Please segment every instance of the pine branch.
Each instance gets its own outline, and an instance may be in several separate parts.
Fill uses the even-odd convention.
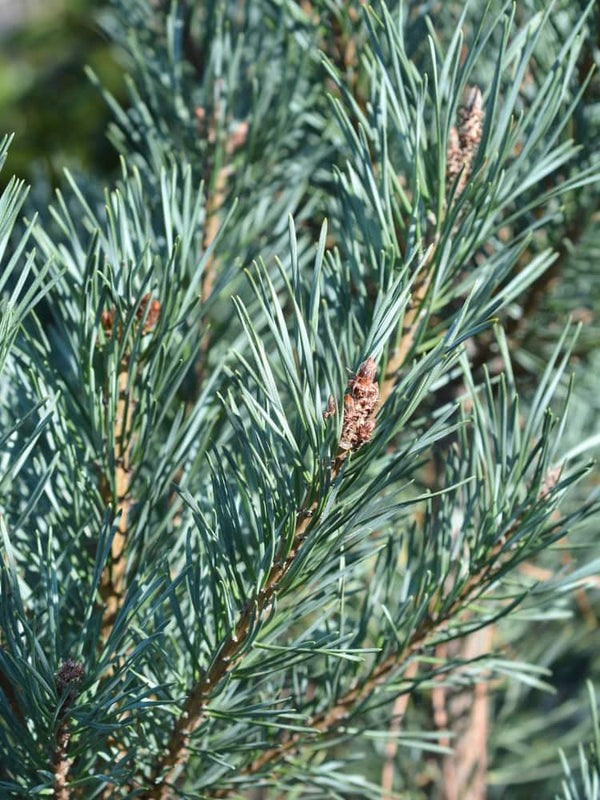
[[[560,610],[598,565],[552,572],[566,529],[589,518],[597,499],[579,496],[557,521],[554,510],[587,469],[575,467],[542,497],[540,487],[557,458],[562,433],[585,429],[567,462],[599,443],[586,421],[572,426],[549,409],[569,394],[564,375],[575,345],[548,357],[536,389],[518,399],[514,372],[540,364],[527,335],[567,253],[542,277],[562,230],[552,228],[565,198],[587,212],[595,206],[593,156],[576,157],[595,120],[588,73],[600,54],[590,37],[577,57],[588,11],[550,7],[534,17],[513,7],[495,11],[477,0],[459,17],[442,3],[426,23],[420,5],[311,0],[196,5],[189,0],[111,0],[120,16],[105,18],[133,65],[127,109],[104,91],[115,117],[112,137],[123,157],[121,178],[103,200],[94,180],[59,193],[48,217],[31,224],[39,249],[30,255],[10,232],[21,191],[15,182],[0,201],[0,361],[10,376],[2,394],[0,673],[0,794],[170,798],[255,793],[378,797],[392,791],[407,709],[422,687],[433,688],[441,712],[457,710],[473,724],[457,760],[438,759],[457,795],[467,798],[468,782],[457,773],[474,771],[481,795],[486,754],[485,710],[490,674],[535,675],[534,669],[490,655],[489,635],[500,618],[526,628],[533,613]],[[586,314],[598,289],[586,264],[596,251],[571,230],[562,225],[577,252],[560,280],[574,284],[555,304],[565,310],[583,295]],[[5,334],[5,317],[23,292],[25,311],[42,292],[26,273],[47,258],[56,289],[41,315]],[[380,787],[350,767],[357,726],[369,740],[391,734]],[[492,345],[482,336],[483,381],[474,383],[472,349],[503,307],[518,305],[523,313]],[[330,220],[330,239],[324,224],[313,264],[307,235],[284,244],[286,219],[295,218],[306,232],[323,216]],[[66,649],[93,669],[83,703],[73,712],[81,666],[56,660]],[[438,720],[408,744],[414,751],[445,744]],[[428,493],[427,480],[443,449],[444,478]],[[52,399],[51,421],[41,437],[44,418],[30,400]],[[539,588],[536,556],[544,553],[550,579]],[[459,413],[450,393],[459,374],[465,391]],[[234,265],[259,262],[247,285]],[[464,683],[474,686],[473,715],[465,713]],[[349,381],[344,371],[370,354]],[[518,348],[513,371],[508,346]]]
[[[517,349],[525,337],[529,328],[545,298],[558,283],[566,262],[583,238],[600,207],[600,200],[597,196],[591,207],[582,206],[576,201],[576,210],[566,228],[557,247],[557,258],[526,291],[521,302],[521,312],[519,316],[508,319],[505,326],[506,333],[511,340],[511,348]],[[577,60],[577,80],[579,85],[583,87],[580,103],[592,102],[592,96],[597,84],[588,79],[595,69],[594,50],[600,49],[600,15],[597,11],[591,19],[591,34],[584,38],[581,51]],[[473,357],[473,368],[489,364],[493,357],[491,346],[492,341],[479,345]],[[578,125],[579,117],[575,116],[573,120],[575,127],[575,140],[585,139],[585,134],[578,136]],[[527,260],[527,254],[523,255],[523,261]],[[449,164],[452,157],[449,151]]]
[[[172,787],[167,784],[174,776],[177,769],[187,762],[189,755],[188,749],[190,737],[204,721],[207,716],[207,703],[211,695],[222,679],[238,665],[243,657],[243,650],[254,619],[261,616],[272,599],[280,582],[285,576],[301,546],[316,503],[310,510],[298,513],[294,535],[291,548],[286,558],[275,562],[269,574],[265,585],[252,603],[248,603],[243,610],[234,630],[223,642],[210,670],[196,683],[186,700],[181,714],[171,734],[166,755],[158,762],[153,775],[154,782],[165,773],[161,783],[155,786],[147,795],[148,799],[168,800],[174,796]]]
[[[494,558],[519,531],[516,523],[504,541],[496,546],[486,565],[469,576],[457,596],[438,617],[426,616],[415,629],[402,649],[391,653],[374,669],[369,676],[358,682],[329,708],[312,716],[304,725],[314,730],[318,740],[334,735],[362,702],[397,673],[404,668],[404,675],[407,681],[413,670],[411,666],[424,649],[434,644],[435,637],[446,630],[449,623],[465,610],[468,605],[483,595],[485,591],[503,573],[505,564],[504,558],[492,569]],[[257,775],[267,767],[273,767],[288,754],[315,741],[314,734],[309,740],[304,733],[291,733],[275,746],[264,750],[255,760],[239,771],[237,775]],[[237,789],[225,788],[208,794],[209,797],[224,798],[231,796]],[[443,600],[441,588],[437,598],[433,595],[429,603],[430,608],[434,607],[439,599]],[[166,800],[168,794],[160,800]]]
[[[450,190],[454,181],[458,180],[455,196],[458,197],[470,180],[472,166],[480,145],[483,129],[484,116],[481,91],[476,85],[469,88],[464,102],[458,110],[458,125],[450,129],[451,137],[446,155],[446,192]],[[380,407],[384,404],[393,390],[398,379],[398,375],[414,345],[422,321],[427,313],[426,297],[429,291],[435,268],[434,261],[439,240],[439,233],[443,220],[439,218],[436,225],[436,232],[429,237],[428,251],[422,268],[423,274],[417,284],[409,307],[404,317],[399,341],[388,359],[380,394]],[[396,231],[397,238],[400,243],[400,232]]]
[[[172,731],[165,756],[159,760],[153,772],[154,783],[162,777],[146,797],[158,800],[168,800],[174,796],[171,783],[176,776],[176,772],[189,758],[189,739],[207,717],[207,702],[224,677],[238,666],[243,658],[247,638],[252,628],[253,621],[260,618],[271,602],[299,552],[320,502],[316,498],[308,509],[302,509],[297,513],[294,532],[289,550],[285,553],[282,547],[270,570],[264,585],[254,599],[246,604],[232,633],[228,635],[222,643],[210,669],[193,687],[186,700],[182,713]],[[374,379],[376,370],[374,360],[368,359],[359,368],[355,377],[348,382],[349,391],[344,398],[344,414],[340,442],[330,470],[330,482],[334,481],[349,454],[359,449],[369,439],[374,427],[373,417],[378,399],[378,388]],[[330,400],[330,408],[335,406]]]

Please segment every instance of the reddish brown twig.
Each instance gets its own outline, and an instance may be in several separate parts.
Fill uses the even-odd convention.
[[[378,407],[382,407],[393,391],[398,381],[399,370],[405,365],[406,360],[412,349],[415,342],[419,327],[426,312],[423,304],[428,292],[431,280],[431,273],[430,269],[434,253],[432,249],[423,267],[424,274],[416,287],[402,322],[402,328],[400,338],[396,347],[391,353],[387,363],[382,383],[380,389]]]
[[[106,507],[113,505],[113,485],[117,503],[115,514],[120,510],[120,516],[112,542],[110,558],[103,571],[100,584],[100,594],[104,603],[104,610],[101,630],[103,639],[106,640],[111,630],[123,598],[125,588],[126,558],[125,550],[130,512],[133,501],[130,490],[131,470],[130,460],[132,425],[134,402],[129,384],[130,357],[126,353],[121,362],[117,377],[117,388],[118,394],[113,435],[114,446],[113,457],[115,468],[112,482],[105,473],[100,476],[100,491]],[[160,312],[160,302],[145,294],[135,312],[138,323],[142,325],[142,334],[148,334],[156,325]],[[101,320],[105,334],[108,338],[122,335],[122,325],[115,325],[115,309],[103,312]]]
[[[434,708],[434,721],[438,730],[452,731],[454,738],[440,737],[440,745],[452,747],[452,754],[442,756],[442,770],[441,793],[444,800],[485,800],[487,783],[487,740],[489,699],[488,682],[484,679],[476,682],[475,686],[469,686],[457,691],[440,686],[432,689],[432,701]],[[436,650],[436,655],[441,658],[451,657],[467,663],[489,652],[492,645],[494,625],[477,631],[462,639],[440,645]]]
[[[407,692],[398,696],[395,700],[392,721],[389,728],[390,738],[386,743],[384,761],[381,780],[382,800],[395,800],[393,789],[395,760],[398,748],[398,741],[397,734],[399,733],[408,705],[410,698],[410,693]],[[415,678],[418,670],[418,661],[416,660],[408,665],[404,675],[405,680],[410,681]]]
[[[70,739],[70,733],[67,724],[63,722],[56,736],[56,742],[53,765],[54,769],[54,797],[58,800],[69,800],[70,796],[70,789],[67,782],[68,773],[72,764],[72,760],[68,756],[68,746]]]
[[[127,397],[128,369],[128,359],[122,362],[117,378],[118,392],[117,410],[114,435],[115,447],[114,459],[116,464],[114,478],[115,489],[120,517],[111,545],[111,556],[101,575],[100,592],[104,605],[102,628],[102,638],[106,640],[111,630],[123,597],[124,584],[126,568],[125,547],[129,516],[132,500],[129,491],[130,473],[129,446],[121,453],[121,441],[128,441],[131,430],[132,406]],[[112,486],[102,475],[101,492],[105,505],[109,506],[112,502]]]

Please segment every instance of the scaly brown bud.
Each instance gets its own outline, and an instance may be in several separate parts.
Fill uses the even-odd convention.
[[[473,162],[478,149],[482,134],[484,117],[482,95],[479,87],[469,87],[466,93],[465,100],[457,111],[458,127],[452,126],[449,131],[446,158],[446,181],[448,189],[460,172],[462,171],[456,191],[457,197],[461,194],[471,174]]]
[[[465,102],[458,111],[458,133],[463,154],[468,167],[470,167],[477,151],[481,138],[483,130],[484,113],[482,103],[482,94],[478,87],[471,87],[467,93]]]
[[[458,133],[456,126],[452,126],[449,131],[448,142],[446,157],[446,177],[448,186],[452,183],[463,167],[463,156]]]
[[[374,422],[372,417],[376,408],[379,395],[379,388],[375,378],[377,368],[373,359],[369,358],[360,365],[355,378],[349,380],[348,385],[349,392],[344,396],[344,413],[342,425],[342,431],[339,445],[338,458],[344,458],[351,451],[355,451],[369,440],[374,429]]]
[[[145,317],[143,324],[142,333],[144,334],[149,332],[156,326],[160,313],[161,306],[158,300],[151,300],[151,295],[147,292],[141,299],[138,307],[136,311],[136,317],[139,322]],[[146,308],[150,302],[150,306],[146,315],[146,309]]]
[[[62,696],[65,691],[69,689],[64,705],[65,707],[71,704],[77,696],[77,691],[76,686],[80,681],[83,674],[83,667],[72,659],[67,659],[61,663],[55,677],[58,694]]]

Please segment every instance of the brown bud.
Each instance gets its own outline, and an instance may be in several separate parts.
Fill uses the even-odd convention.
[[[325,420],[330,417],[335,415],[336,411],[335,401],[333,395],[330,394],[328,401],[327,410],[323,412],[323,419]]]
[[[62,696],[68,688],[69,691],[65,700],[65,705],[71,704],[77,696],[77,691],[76,687],[79,683],[83,674],[83,666],[72,659],[67,659],[61,663],[56,675],[56,685],[58,693]]]
[[[104,310],[101,315],[101,324],[105,334],[108,338],[112,335],[112,331],[114,323],[115,311],[114,307],[110,310]]]
[[[374,429],[375,425],[374,421],[370,419],[358,425],[356,432],[356,443],[354,449],[357,449],[367,442],[368,442]]]
[[[139,322],[145,317],[142,330],[144,334],[149,332],[156,326],[160,313],[161,306],[159,300],[151,300],[151,295],[147,292],[141,299],[140,303],[136,311],[136,317]],[[146,314],[146,308],[150,303],[148,311]]]
[[[482,99],[482,94],[478,87],[471,87],[467,92],[465,102],[458,111],[458,133],[462,150],[464,155],[465,161],[470,168],[480,142],[483,130],[483,123],[485,114],[483,110]]]
[[[360,365],[355,378],[348,380],[348,392],[344,398],[344,412],[341,436],[338,451],[338,458],[344,458],[348,452],[356,450],[369,440],[374,429],[374,422],[372,418],[376,408],[379,395],[379,388],[375,378],[377,368],[373,358],[369,358]]]
[[[374,379],[377,370],[376,365],[373,359],[369,358],[360,365],[355,378],[348,381],[348,386],[354,399],[371,406],[369,409],[370,414],[377,401],[379,392],[378,386]]]
[[[360,381],[372,382],[376,374],[377,368],[374,359],[370,357],[366,361],[362,362],[356,374],[355,382]]]
[[[452,183],[463,167],[463,156],[458,133],[456,126],[452,126],[449,131],[448,142],[446,157],[446,177],[448,185]]]
[[[471,174],[472,166],[481,139],[485,114],[483,107],[482,95],[479,87],[469,87],[466,92],[464,101],[457,113],[458,127],[452,126],[449,131],[446,158],[446,181],[448,189],[458,175],[462,172],[456,191],[457,196],[461,194]]]

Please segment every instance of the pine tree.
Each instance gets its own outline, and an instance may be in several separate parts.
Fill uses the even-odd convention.
[[[598,659],[572,675],[573,696],[561,698],[560,664],[571,666],[587,626],[595,627],[600,554],[595,543],[600,498],[591,457],[600,448],[598,384],[600,82],[600,13],[595,3],[373,3],[344,0],[272,0],[209,2],[114,0],[102,22],[128,61],[130,103],[124,108],[96,82],[114,114],[109,136],[121,157],[121,172],[103,192],[94,176],[66,176],[49,209],[34,207],[22,182],[10,179],[0,200],[2,422],[0,662],[0,791],[1,797],[112,798],[370,798],[599,797],[597,750],[577,768],[574,742],[598,738],[594,692],[589,716],[583,678],[598,676]],[[550,710],[540,690],[560,687]]]

